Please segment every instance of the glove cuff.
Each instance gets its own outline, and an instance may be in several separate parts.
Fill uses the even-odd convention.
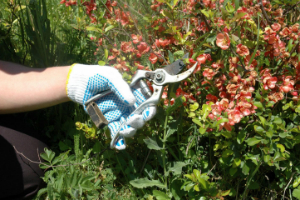
[[[66,88],[67,96],[73,101],[78,103],[82,105],[83,104],[83,100],[88,83],[88,80],[84,75],[86,71],[85,67],[84,66],[86,65],[78,64],[73,64],[70,69],[68,75],[66,84]]]

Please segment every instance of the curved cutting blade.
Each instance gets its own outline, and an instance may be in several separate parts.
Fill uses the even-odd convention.
[[[182,59],[179,59],[172,63],[173,64],[168,65],[163,68],[165,71],[171,75],[177,75],[185,66],[185,62],[184,64],[183,59],[185,59],[189,57],[189,53],[188,53],[184,55]]]

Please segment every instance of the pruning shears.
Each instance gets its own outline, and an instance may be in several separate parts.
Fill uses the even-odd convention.
[[[149,96],[149,98],[137,107],[131,114],[141,114],[145,108],[149,106],[153,106],[158,104],[162,95],[165,85],[182,81],[191,75],[197,66],[197,62],[189,69],[183,73],[179,73],[185,66],[183,59],[188,58],[188,54],[185,54],[183,58],[176,61],[162,68],[156,69],[155,71],[137,70],[136,74],[133,77],[129,87],[131,87],[139,83],[143,93]],[[112,92],[110,89],[94,96],[85,103],[87,105],[92,102]],[[110,144],[110,148],[114,148],[117,140],[120,135],[119,133],[122,126],[123,126],[127,123],[123,122],[120,126],[117,132],[113,137]],[[153,91],[153,95],[152,93],[143,79],[147,79],[152,83]]]

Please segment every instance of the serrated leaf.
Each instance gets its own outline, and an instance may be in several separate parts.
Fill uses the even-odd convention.
[[[143,140],[146,144],[149,149],[160,150],[164,149],[158,145],[156,141],[150,138],[147,138]]]
[[[147,178],[141,178],[139,179],[131,180],[129,183],[133,186],[137,188],[142,188],[151,187],[155,186],[163,189],[165,188],[165,185],[158,180],[150,180]]]
[[[44,149],[44,153],[41,153],[40,156],[45,160],[51,163],[52,159],[55,157],[55,153],[50,150],[46,148]]]
[[[186,166],[187,164],[183,162],[177,161],[179,162],[175,162],[172,167],[169,168],[167,172],[167,173],[172,172],[173,172],[174,175],[178,175],[182,173],[182,167]]]

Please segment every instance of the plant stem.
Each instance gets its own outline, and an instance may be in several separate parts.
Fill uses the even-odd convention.
[[[252,179],[257,172],[261,164],[261,162],[259,162],[252,174],[251,174],[249,179],[247,181],[245,189],[243,194],[243,198],[242,199],[244,200],[247,193],[247,190],[252,180]]]
[[[166,158],[165,160],[166,154],[166,148],[165,150],[166,142],[166,134],[167,130],[168,118],[168,114],[166,114],[166,116],[164,125],[164,129],[163,144],[163,152],[162,157],[163,161],[164,175],[164,181],[165,187],[167,190],[167,185],[166,170]]]

